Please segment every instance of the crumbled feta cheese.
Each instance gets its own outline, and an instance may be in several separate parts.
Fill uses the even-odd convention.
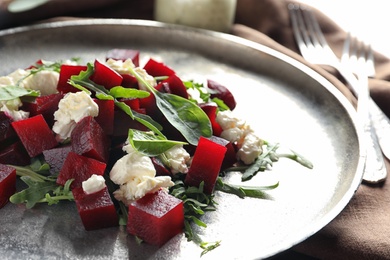
[[[124,61],[120,60],[108,59],[105,64],[117,72],[121,74],[131,74],[129,68],[133,68],[135,72],[147,82],[150,86],[154,87],[158,84],[157,83],[154,77],[148,74],[144,69],[139,67],[135,67],[135,66],[130,58]],[[148,90],[144,84],[142,82],[138,81],[140,89],[143,90]]]
[[[134,178],[132,181],[125,183],[127,184],[120,185],[120,188],[113,193],[116,199],[123,202],[127,204],[131,201],[141,198],[148,193],[153,193],[161,188],[165,188],[173,186],[174,184],[169,176],[158,176],[156,177],[144,176]]]
[[[249,164],[253,163],[256,159],[262,152],[263,150],[262,151],[263,140],[261,139],[252,132],[250,132],[245,136],[243,141],[242,143],[237,146],[239,146],[239,150],[237,151],[237,155],[239,159],[243,161],[245,164]]]
[[[138,75],[152,87],[154,87],[158,84],[157,83],[154,77],[148,74],[143,68],[137,67],[134,70]],[[139,88],[142,90],[148,90],[144,84],[142,82],[138,81],[139,84]]]
[[[18,69],[6,76],[4,76],[0,77],[0,86],[4,86],[11,85],[17,86],[24,87],[23,81],[24,83],[24,78],[28,76],[31,73],[27,71],[22,69]]]
[[[235,116],[232,111],[228,110],[224,111],[220,111],[216,116],[216,120],[220,125],[222,129],[221,137],[233,143],[236,143],[239,149],[237,153],[237,158],[244,162],[246,164],[250,164],[254,162],[259,155],[263,152],[262,148],[263,140],[258,137],[246,122]]]
[[[17,121],[21,120],[26,119],[29,117],[29,112],[28,112],[21,110],[10,109],[6,102],[1,105],[0,103],[0,111],[4,112],[8,117],[12,118],[13,121]]]
[[[132,61],[131,59],[126,59],[125,61],[119,60],[109,59],[106,61],[106,65],[120,74],[130,74],[130,68],[135,68],[135,66]]]
[[[72,131],[77,123],[82,119],[87,116],[91,116],[96,117],[99,112],[98,106],[93,100],[85,91],[80,91],[75,93],[68,93],[64,98],[60,100],[58,110],[54,114],[55,122],[53,126],[53,131],[58,134],[59,139],[62,141],[70,137]]]
[[[149,157],[137,152],[131,152],[133,153],[127,154],[118,160],[113,167],[110,173],[110,179],[115,183],[119,185],[124,184],[133,180],[137,177],[147,176],[154,177],[156,173],[153,163]]]
[[[54,71],[44,70],[40,71],[38,71],[38,72],[31,75],[24,79],[23,84],[26,89],[39,90],[42,96],[47,95],[58,93],[57,92],[57,88],[59,77],[59,73]]]
[[[173,186],[174,184],[169,176],[156,176],[156,171],[152,162],[151,158],[137,151],[129,144],[126,144],[122,149],[128,153],[116,162],[110,173],[110,179],[121,187],[116,191],[114,193],[115,199],[123,201],[126,205],[129,201],[143,197],[145,194],[154,192],[161,188],[167,188]]]
[[[190,160],[190,156],[188,152],[184,149],[182,145],[176,145],[164,153],[166,161],[170,168],[172,173],[175,174],[180,172],[181,173],[187,173],[188,171],[188,165]]]
[[[4,113],[15,121],[17,121],[28,118],[29,116],[29,112],[19,110],[19,107],[22,106],[22,102],[19,98],[15,98],[15,99],[3,101],[0,101],[0,111],[4,112]],[[23,88],[22,84],[23,80],[23,78],[30,74],[26,71],[21,69],[19,69],[6,76],[1,76],[0,79],[0,87],[13,86],[19,86]]]
[[[104,177],[100,175],[93,174],[92,176],[85,181],[82,182],[82,187],[85,193],[87,194],[91,194],[99,191],[105,188],[106,186]]]
[[[221,111],[217,113],[216,120],[217,122],[221,127],[224,130],[236,127],[239,128],[243,128],[245,125],[245,121],[235,116],[233,112],[229,110],[224,110],[226,111]]]

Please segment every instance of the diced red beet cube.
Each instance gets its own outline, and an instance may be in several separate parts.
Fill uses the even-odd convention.
[[[45,150],[55,147],[58,143],[53,133],[46,122],[42,115],[37,115],[23,120],[17,121],[11,123],[13,127],[29,155],[30,157],[34,157],[40,154]]]
[[[12,167],[2,164],[0,164],[0,209],[4,206],[9,202],[9,198],[15,193],[16,189],[16,169]]]
[[[33,69],[38,67],[39,66],[43,65],[43,63],[42,59],[37,60],[33,65],[32,65],[27,68],[28,69]]]
[[[11,125],[11,123],[13,120],[4,113],[5,112],[0,111],[0,148],[5,147],[3,144],[7,142],[5,141],[8,139],[14,139],[17,137],[16,133]]]
[[[105,163],[108,161],[109,153],[109,139],[101,127],[92,116],[85,117],[77,123],[71,134],[71,139],[72,151],[76,153],[87,157],[92,158]]]
[[[121,86],[123,78],[120,74],[105,64],[96,59],[94,63],[94,73],[90,76],[91,80],[95,82],[95,83],[103,86],[108,89],[112,88],[116,86]]]
[[[131,119],[131,117],[121,110],[117,110],[115,111],[114,112],[114,131],[113,136],[117,137],[121,136],[125,136],[127,137],[129,129],[130,128],[144,131],[148,129],[147,128],[136,120]],[[134,110],[141,114],[145,114],[145,110],[143,109]]]
[[[174,74],[176,72],[162,62],[159,62],[151,58],[151,59],[148,60],[144,67],[148,74],[155,77],[160,76],[170,76]]]
[[[158,84],[162,84],[167,91],[166,92],[180,96],[184,98],[188,99],[188,93],[186,88],[183,82],[176,74],[173,74],[169,76],[168,79],[164,80]]]
[[[65,160],[69,152],[73,150],[71,145],[67,145],[65,146],[57,147],[55,148],[43,151],[44,158],[45,160],[49,165],[51,174],[58,174],[61,170]]]
[[[128,215],[127,232],[136,236],[137,236],[148,243],[154,245],[161,246],[173,237],[183,231],[184,223],[184,215],[183,202],[161,189],[154,193],[147,194],[143,197],[131,203],[128,209]]]
[[[97,192],[90,194],[85,193],[82,187],[77,187],[72,190],[76,205],[84,227],[87,231],[111,227],[118,226],[119,222],[118,216],[116,210],[109,193],[107,187]]]
[[[99,124],[107,135],[112,135],[114,130],[114,113],[115,105],[113,100],[104,100],[94,99],[95,103],[98,105],[99,109],[99,113],[97,117],[95,117],[95,119]]]
[[[79,90],[68,83],[69,78],[74,75],[80,75],[78,74],[82,71],[86,71],[87,70],[87,66],[81,65],[72,65],[62,64],[60,68],[59,80],[57,86],[57,90],[61,93],[63,94],[71,92],[75,92],[79,91]]]
[[[132,110],[136,110],[140,109],[140,99],[136,98],[122,98],[118,100],[122,102],[123,102],[129,106]]]
[[[204,193],[211,194],[214,188],[216,180],[219,174],[222,163],[224,159],[227,148],[204,137],[201,137],[199,140],[198,145],[195,151],[191,165],[187,174],[184,181],[186,185],[192,186],[199,187],[202,181],[204,182]]]
[[[126,49],[110,49],[106,55],[106,59],[110,59],[120,60],[124,61],[128,59],[131,59],[133,63],[136,67],[139,67],[139,56],[140,52],[138,50]]]
[[[138,89],[139,87],[138,81],[135,76],[128,74],[121,74],[121,75],[123,78],[122,82],[122,86],[126,88],[134,88]]]
[[[70,187],[72,189],[76,187],[81,187],[82,182],[86,180],[94,174],[99,175],[103,175],[106,167],[106,164],[97,160],[80,155],[76,154],[75,152],[71,151],[66,158],[62,168],[57,178],[57,184],[61,185],[65,185],[67,180],[74,179]]]
[[[226,147],[227,149],[221,168],[221,170],[223,170],[229,167],[233,166],[233,164],[237,162],[236,151],[235,147],[232,143],[225,139],[220,137],[214,136],[213,136],[209,138],[209,139],[216,143]]]
[[[31,163],[31,159],[27,152],[20,140],[17,141],[8,145],[0,151],[0,163],[5,164],[7,164],[19,166],[25,166],[30,164]]]
[[[212,128],[213,132],[213,135],[218,136],[220,136],[223,130],[221,126],[217,123],[216,118],[217,108],[218,108],[216,104],[214,103],[206,103],[198,105],[202,108],[202,109],[207,115],[208,116],[211,123]]]
[[[211,98],[213,98],[215,97],[220,99],[224,101],[224,103],[231,109],[229,110],[234,110],[236,103],[235,99],[232,93],[223,85],[215,81],[211,80],[207,80],[207,84],[208,88],[213,90],[217,92],[218,93],[212,94],[211,93]]]
[[[58,93],[54,94],[38,97],[33,101],[35,102],[25,102],[22,107],[21,109],[30,112],[30,117],[42,114],[49,126],[50,127],[52,127],[54,123],[54,112],[59,109],[58,108],[59,101],[63,98],[63,94]]]
[[[152,157],[151,159],[153,164],[156,171],[156,176],[172,176],[172,173],[169,171],[158,157]]]

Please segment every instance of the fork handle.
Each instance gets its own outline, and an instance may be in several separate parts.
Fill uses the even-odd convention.
[[[390,158],[390,121],[389,119],[373,100],[370,98],[368,106],[372,124],[378,138],[378,141],[382,150],[383,154],[388,158]]]
[[[365,167],[364,171],[363,180],[369,183],[377,183],[381,182],[386,179],[387,175],[387,170],[385,166],[383,158],[381,149],[378,145],[378,139],[375,130],[371,124],[367,124],[364,130],[364,140],[366,143],[365,147],[366,149],[366,154]]]
[[[374,129],[372,130],[376,132],[377,139],[384,156],[390,159],[390,120],[372,99],[369,95],[368,100],[368,111],[371,118],[371,122]],[[344,78],[350,86],[353,93],[358,99],[359,88],[358,90],[359,83],[357,79],[351,71],[346,67],[340,66],[336,68]]]

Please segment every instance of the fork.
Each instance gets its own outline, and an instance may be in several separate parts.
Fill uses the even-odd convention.
[[[357,111],[360,116],[359,118],[363,127],[364,135],[364,139],[366,150],[366,159],[363,179],[368,182],[373,183],[377,183],[386,179],[387,173],[382,154],[378,144],[378,139],[371,123],[370,113],[368,113],[369,97],[368,78],[375,76],[374,58],[371,46],[367,45],[348,34],[347,38],[344,43],[343,54],[342,52],[341,62],[344,66],[348,66],[355,74],[359,83],[359,95],[357,107]]]
[[[305,59],[311,63],[316,64],[328,65],[333,67],[340,72],[340,73],[349,84],[354,95],[358,97],[360,83],[348,66],[344,66],[340,60],[327,43],[319,25],[314,15],[310,9],[301,6],[297,4],[289,4],[288,6],[294,35],[302,55]],[[390,158],[390,129],[390,121],[371,98],[368,95],[368,104],[369,114],[381,148],[386,157]],[[367,172],[364,177],[365,180],[369,182],[379,182],[383,180],[382,178],[378,179],[374,177],[370,178]],[[384,158],[381,152],[378,156],[370,160],[379,161],[375,158]],[[375,142],[376,138],[371,141]],[[376,167],[379,169],[382,167]]]

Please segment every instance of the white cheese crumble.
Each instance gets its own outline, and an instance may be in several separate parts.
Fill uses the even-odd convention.
[[[83,190],[86,194],[91,194],[99,191],[105,188],[106,186],[104,177],[100,175],[93,174],[92,176],[85,181],[82,182],[82,186]]]
[[[135,66],[132,61],[131,59],[126,59],[125,61],[121,60],[109,59],[106,61],[106,65],[110,67],[112,69],[120,74],[130,74],[130,70],[131,68],[135,68]]]
[[[263,144],[263,140],[258,137],[246,122],[239,118],[234,115],[232,111],[227,110],[225,111],[221,111],[217,114],[216,119],[217,123],[219,123],[222,129],[221,137],[233,143],[236,143],[238,148],[237,154],[237,158],[244,162],[246,164],[250,164],[254,162],[259,155],[263,152],[262,148]]]
[[[106,65],[110,67],[112,69],[120,74],[128,74],[132,75],[130,71],[130,68],[134,68],[132,69],[145,81],[152,87],[156,87],[157,83],[154,77],[148,74],[145,69],[139,67],[135,67],[131,59],[126,59],[125,61],[119,60],[109,59],[106,61]],[[139,88],[142,90],[148,90],[146,86],[140,81],[137,79],[139,84]]]
[[[187,173],[188,171],[188,166],[190,163],[190,155],[183,147],[183,145],[176,145],[164,153],[165,158],[164,158],[170,169],[172,174],[181,173]]]
[[[22,106],[22,102],[19,98],[15,98],[15,99],[4,101],[0,101],[0,111],[4,112],[8,117],[12,118],[13,121],[17,121],[21,120],[26,119],[29,117],[29,112],[19,110],[19,107]],[[1,87],[12,86],[19,86],[23,89],[23,78],[30,74],[26,71],[21,69],[19,69],[6,76],[1,76],[0,79],[0,89]]]
[[[110,172],[110,179],[121,187],[118,190],[114,192],[114,196],[117,200],[122,201],[126,204],[133,200],[139,199],[148,193],[151,193],[161,188],[167,188],[173,186],[174,184],[169,176],[156,176],[156,171],[150,157],[144,155],[133,149],[132,145],[127,145],[122,149],[128,153],[117,161]]]
[[[87,116],[91,116],[96,117],[99,112],[98,106],[93,100],[85,91],[80,91],[75,93],[68,93],[64,98],[60,100],[58,110],[54,114],[55,122],[53,126],[53,131],[57,134],[60,141],[65,140],[70,137],[72,131],[78,122]]]
[[[54,71],[44,70],[42,70],[29,76],[23,80],[23,84],[26,89],[39,90],[42,96],[53,94],[57,93],[57,87],[59,79],[59,73]]]

